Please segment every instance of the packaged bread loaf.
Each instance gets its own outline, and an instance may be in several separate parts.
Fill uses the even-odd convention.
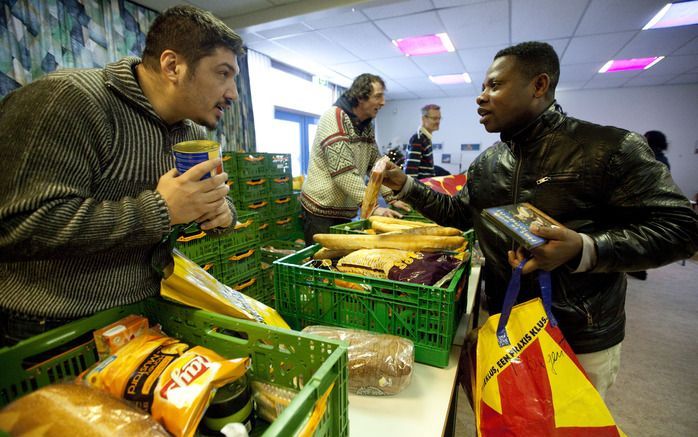
[[[41,388],[16,400],[0,411],[0,430],[7,432],[14,436],[31,436],[110,437],[115,436],[164,437],[169,435],[161,425],[145,412],[125,402],[95,388],[74,384],[56,384]]]
[[[303,332],[337,340],[348,341],[348,388],[350,392],[362,395],[371,395],[376,396],[397,394],[409,385],[414,364],[414,346],[411,340],[391,335],[345,328],[322,326],[307,326]]]

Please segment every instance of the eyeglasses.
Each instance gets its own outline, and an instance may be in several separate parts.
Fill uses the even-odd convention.
[[[439,117],[425,116],[423,117],[428,118],[435,121],[439,121],[443,118]]]

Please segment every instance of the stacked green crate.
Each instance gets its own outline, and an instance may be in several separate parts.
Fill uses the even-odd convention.
[[[220,274],[218,278],[224,284],[253,297],[258,297],[248,292],[253,292],[257,289],[249,288],[246,293],[243,289],[247,287],[250,279],[260,274],[261,254],[259,248],[260,242],[258,230],[260,221],[258,213],[246,211],[238,211],[238,222],[233,229],[225,233],[219,238],[220,262]]]
[[[223,152],[222,158],[224,171],[228,174],[228,181],[227,183],[230,188],[228,195],[231,198],[235,201],[238,197],[237,169],[236,152]]]
[[[188,226],[181,228],[175,241],[175,247],[188,258],[206,270],[213,276],[217,278],[220,272],[219,240],[210,236],[199,228],[198,224],[193,223]]]

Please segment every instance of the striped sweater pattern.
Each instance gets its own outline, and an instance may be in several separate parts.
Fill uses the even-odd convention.
[[[7,310],[38,316],[61,318],[77,318],[114,306],[132,303],[158,293],[160,276],[157,271],[169,258],[169,247],[166,241],[169,230],[169,215],[164,201],[155,190],[159,177],[175,166],[170,146],[181,141],[205,138],[203,128],[189,121],[169,126],[155,113],[135,78],[135,66],[141,61],[137,58],[125,58],[102,69],[70,70],[56,72],[15,91],[0,102],[0,285],[0,305]]]
[[[436,176],[435,175],[433,156],[433,151],[431,135],[424,127],[420,127],[418,131],[410,138],[404,168],[405,173],[418,179]]]
[[[352,218],[356,216],[366,189],[366,177],[370,172],[375,162],[380,156],[376,143],[373,125],[369,123],[363,130],[357,130],[350,118],[340,107],[333,106],[323,114],[319,122],[311,150],[307,177],[302,187],[300,201],[303,208],[318,216],[334,218]],[[387,201],[393,199],[392,190],[382,186],[381,193]]]

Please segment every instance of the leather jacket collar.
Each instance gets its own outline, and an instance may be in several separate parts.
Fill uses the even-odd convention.
[[[511,146],[512,143],[523,144],[529,144],[534,142],[538,139],[557,127],[565,120],[566,116],[561,107],[556,101],[553,101],[549,107],[545,110],[529,124],[514,134],[510,136],[503,134],[500,135],[501,140]]]

